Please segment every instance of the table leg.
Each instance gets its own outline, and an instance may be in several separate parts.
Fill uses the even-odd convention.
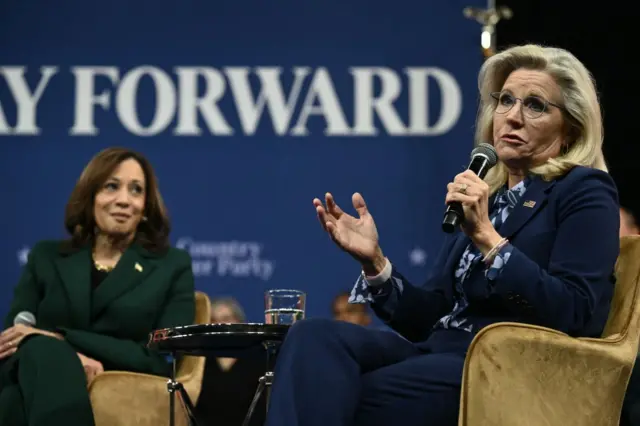
[[[261,396],[266,384],[266,376],[262,376],[259,380],[259,383],[247,413],[243,422],[243,426],[248,426],[254,411]]]
[[[170,426],[175,426],[175,392],[177,388],[177,382],[175,381],[176,375],[176,363],[177,363],[175,354],[173,354],[172,358],[172,366],[170,379],[167,383],[167,387],[169,394],[169,412],[170,420],[169,422]]]

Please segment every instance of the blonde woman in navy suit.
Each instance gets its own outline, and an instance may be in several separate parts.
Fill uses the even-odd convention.
[[[483,181],[470,170],[459,174],[448,184],[447,203],[457,201],[463,204],[465,218],[460,231],[447,239],[425,285],[417,287],[404,278],[379,247],[377,228],[361,194],[352,195],[357,218],[342,211],[330,194],[314,203],[320,222],[338,246],[358,261],[362,271],[351,294],[351,303],[369,303],[378,316],[400,334],[368,329],[343,322],[310,319],[295,324],[290,330],[278,358],[266,426],[386,426],[401,423],[407,426],[457,425],[462,368],[468,346],[479,329],[498,321],[514,321],[550,327],[575,336],[599,336],[607,319],[614,285],[612,275],[619,248],[619,208],[616,188],[606,169],[602,151],[603,134],[600,108],[592,78],[581,62],[565,50],[529,45],[511,48],[486,60],[479,74],[480,103],[476,140],[492,142],[500,160]]]

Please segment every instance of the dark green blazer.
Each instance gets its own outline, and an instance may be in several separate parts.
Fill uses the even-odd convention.
[[[136,244],[127,249],[116,266],[95,290],[92,289],[91,278],[92,261],[90,248],[75,250],[64,249],[60,241],[39,242],[31,251],[27,264],[18,285],[4,327],[11,327],[16,314],[22,311],[28,311],[34,314],[37,320],[36,328],[60,332],[75,350],[102,362],[105,370],[123,370],[161,375],[169,375],[169,365],[164,355],[148,350],[145,346],[151,331],[155,329],[192,324],[195,316],[194,278],[192,273],[190,256],[187,252],[173,248],[162,254],[156,254],[148,251]]]

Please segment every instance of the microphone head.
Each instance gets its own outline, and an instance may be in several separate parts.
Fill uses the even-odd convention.
[[[475,156],[481,155],[487,158],[489,169],[497,164],[498,160],[497,152],[493,146],[487,143],[481,143],[471,152],[471,156],[472,160]]]
[[[36,323],[36,319],[34,315],[30,312],[26,311],[22,311],[17,314],[14,319],[14,325],[16,325],[20,324],[29,326],[33,327]]]

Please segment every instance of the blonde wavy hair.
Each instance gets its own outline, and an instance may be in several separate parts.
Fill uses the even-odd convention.
[[[565,118],[571,127],[569,144],[559,155],[543,164],[531,169],[529,173],[541,176],[544,180],[551,180],[563,175],[576,166],[587,166],[608,172],[602,149],[603,138],[602,115],[594,81],[592,75],[574,55],[563,49],[530,44],[510,48],[487,59],[481,68],[478,79],[480,102],[476,124],[475,141],[476,145],[482,142],[493,143],[493,120],[495,101],[490,94],[501,91],[504,83],[512,71],[522,68],[541,71],[549,74],[560,87]],[[508,174],[505,164],[499,162],[487,175],[485,179],[493,193],[507,182]]]

